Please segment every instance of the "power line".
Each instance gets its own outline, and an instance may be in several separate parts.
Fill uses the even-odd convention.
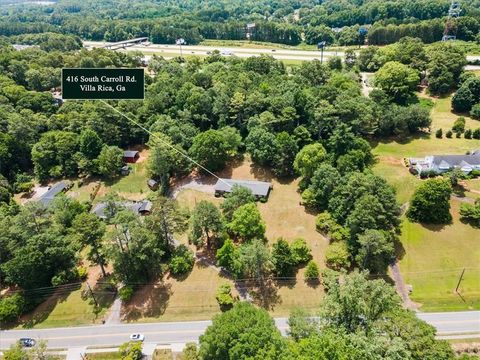
[[[165,141],[136,121],[132,119],[114,107],[103,100],[99,100],[103,103],[128,120],[132,123],[140,128],[156,139],[169,147],[202,169],[219,180],[230,188],[233,187],[229,183],[219,177],[211,171],[193,159],[184,152],[180,150],[171,144]]]

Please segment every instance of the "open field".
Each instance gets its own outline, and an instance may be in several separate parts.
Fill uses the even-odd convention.
[[[478,241],[480,237],[480,230],[460,222],[458,212],[460,200],[451,200],[453,220],[452,224],[444,226],[430,226],[412,223],[405,218],[403,218],[401,240],[405,251],[400,266],[405,282],[413,285],[412,300],[421,304],[421,311],[448,311],[480,308],[480,247]],[[377,158],[377,163],[374,167],[374,172],[383,177],[396,188],[398,201],[402,204],[408,202],[416,187],[423,181],[409,173],[403,161],[403,157],[420,157],[437,154],[462,154],[467,151],[480,148],[480,140],[466,139],[438,139],[431,135],[425,135],[404,141],[394,139],[375,144],[373,151]],[[434,99],[434,106],[432,110],[432,134],[437,128],[449,129],[458,116],[450,112],[450,97],[440,99]],[[459,290],[464,299],[453,292],[463,267],[467,268]],[[466,128],[480,127],[480,122],[467,118]],[[466,182],[473,188],[478,187],[478,179]],[[480,195],[466,192],[466,196],[476,197]]]

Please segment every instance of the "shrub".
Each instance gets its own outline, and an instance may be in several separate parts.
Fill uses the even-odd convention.
[[[456,138],[461,138],[462,133],[460,132],[456,132],[455,135],[456,133]]]
[[[33,190],[34,186],[34,183],[30,181],[29,182],[25,182],[19,183],[15,185],[15,189],[17,193],[29,193]]]
[[[132,286],[126,285],[127,286],[123,286],[119,291],[119,296],[121,300],[125,302],[129,302],[132,297],[134,293],[134,290]]]
[[[339,241],[333,243],[328,246],[325,254],[327,266],[333,269],[338,270],[344,268],[350,268],[350,259],[349,261],[350,255],[348,249],[347,243],[344,241]]]
[[[453,131],[449,130],[446,132],[446,137],[448,138],[452,138],[453,133],[451,132]]]
[[[75,268],[71,270],[65,270],[60,272],[54,276],[52,277],[51,282],[53,286],[58,286],[69,283],[70,282],[76,280],[78,280],[78,273]]]
[[[307,281],[318,280],[320,274],[318,265],[312,260],[310,260],[307,265],[305,272],[305,280]]]
[[[80,266],[76,268],[77,274],[78,279],[82,280],[82,281],[87,279],[88,273],[88,272],[87,268],[83,266]]]
[[[471,117],[475,119],[480,119],[480,103],[476,103],[472,108],[470,112]]]
[[[463,133],[465,129],[465,124],[466,122],[464,117],[462,116],[458,118],[457,119],[454,123],[453,128],[452,126],[452,131],[456,133]]]
[[[472,133],[472,137],[475,139],[480,139],[480,128],[475,129]]]
[[[169,264],[170,272],[174,275],[180,275],[185,274],[189,272],[193,269],[194,262],[195,262],[193,253],[188,247],[184,245],[180,245],[175,249],[172,257]]]
[[[295,265],[303,264],[308,262],[312,257],[310,248],[307,246],[306,241],[302,238],[297,238],[292,242],[290,246],[293,258]]]
[[[142,349],[143,345],[141,341],[132,341],[125,343],[120,346],[119,350],[121,357],[121,359],[130,360],[139,360],[143,358]]]
[[[471,139],[472,137],[472,131],[471,129],[467,129],[464,134],[464,138],[467,139]]]
[[[8,323],[16,320],[22,313],[24,309],[25,304],[25,300],[22,295],[17,293],[11,296],[7,296],[0,299],[0,323]]]
[[[443,136],[443,131],[441,128],[437,130],[435,134],[436,138],[442,138]]]
[[[217,291],[216,298],[216,299],[222,311],[228,310],[232,307],[234,303],[234,299],[231,293],[231,288],[230,284],[221,284]]]

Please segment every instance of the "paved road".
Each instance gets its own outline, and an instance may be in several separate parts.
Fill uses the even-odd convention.
[[[307,60],[320,59],[321,55],[320,51],[310,50],[294,50],[275,48],[254,48],[232,47],[185,45],[181,47],[183,56],[190,55],[194,55],[207,56],[207,53],[215,50],[224,51],[239,57],[244,57],[259,56],[262,54],[268,54],[277,59],[286,60]],[[176,45],[156,44],[152,44],[147,46],[143,45],[136,45],[125,48],[126,51],[140,51],[147,55],[157,53],[155,54],[162,55],[166,58],[172,57],[180,55],[180,47]],[[102,47],[107,43],[103,42],[84,41],[83,43],[86,48]],[[343,57],[344,52],[324,51],[324,59],[336,55]]]
[[[93,346],[114,346],[127,341],[131,333],[141,333],[145,335],[147,343],[168,344],[185,343],[198,340],[199,337],[211,323],[210,321],[193,321],[189,322],[173,322],[124,324],[112,325],[102,325],[62,328],[0,331],[0,348],[5,349],[22,337],[31,337],[37,339],[44,339],[48,341],[48,345],[53,348],[59,348]],[[468,312],[434,313],[419,313],[418,316],[436,327],[440,336],[459,336],[465,338],[474,337],[480,333],[480,311],[472,311]],[[287,318],[276,318],[275,321],[278,328],[285,334],[287,327]]]

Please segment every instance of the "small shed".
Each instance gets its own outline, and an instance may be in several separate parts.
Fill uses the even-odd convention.
[[[224,179],[224,178],[218,180],[214,187],[215,191],[215,196],[223,196],[226,194],[231,192],[234,185],[245,187],[251,190],[256,199],[258,200],[267,198],[271,189],[272,189],[272,184],[268,182],[257,181],[247,180],[242,180]]]
[[[124,166],[120,169],[120,171],[121,175],[125,176],[129,175],[131,169],[130,166],[126,165]]]
[[[159,185],[159,184],[156,180],[152,179],[149,179],[147,182],[148,187],[152,190],[155,191],[158,189]]]
[[[139,152],[134,150],[125,150],[124,153],[123,158],[124,162],[129,163],[134,163],[138,160],[139,156]]]

